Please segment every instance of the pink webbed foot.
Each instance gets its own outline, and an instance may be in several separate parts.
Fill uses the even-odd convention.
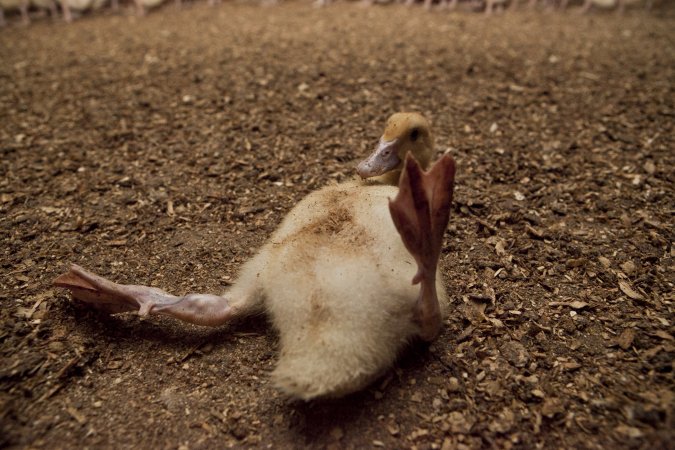
[[[148,286],[132,285],[121,285],[94,274],[76,265],[72,265],[70,271],[57,277],[53,282],[55,286],[68,289],[76,300],[89,304],[95,308],[110,313],[117,313],[137,310],[139,315],[144,316],[151,314],[167,314],[184,321],[200,325],[217,326],[229,321],[235,314],[235,310],[230,307],[228,300],[224,297],[207,294],[190,294],[182,297],[171,295],[160,289]]]
[[[453,194],[455,169],[455,162],[451,156],[445,155],[433,165],[428,172],[424,172],[412,156],[408,154],[399,184],[399,191],[395,199],[389,203],[391,216],[405,246],[417,262],[418,270],[412,281],[414,284],[421,283],[420,293],[415,308],[415,318],[421,328],[420,337],[426,340],[433,340],[440,331],[442,321],[436,288],[436,272],[443,242],[443,236],[447,226]]]

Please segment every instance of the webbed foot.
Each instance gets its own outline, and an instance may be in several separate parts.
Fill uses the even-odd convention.
[[[408,153],[400,181],[398,196],[389,205],[392,218],[405,246],[417,262],[418,270],[413,279],[413,284],[422,283],[415,309],[415,318],[421,326],[420,336],[426,340],[433,340],[440,331],[442,321],[436,288],[436,272],[445,232],[449,218],[454,186],[455,163],[451,155],[445,155],[433,165],[428,172],[424,172],[412,156]]]

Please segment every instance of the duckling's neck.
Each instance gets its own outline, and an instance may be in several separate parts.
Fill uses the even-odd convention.
[[[370,178],[368,181],[371,183],[376,184],[387,185],[398,186],[401,174],[401,170],[394,170],[384,174],[380,176]]]

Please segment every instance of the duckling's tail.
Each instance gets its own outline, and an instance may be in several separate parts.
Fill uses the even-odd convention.
[[[271,375],[272,382],[276,388],[288,396],[306,401],[318,398],[337,398],[361,390],[372,382],[380,375],[379,371],[371,370],[367,367],[343,367],[327,355],[318,356],[306,354],[295,357],[282,357],[277,367]]]
[[[271,375],[271,380],[275,387],[290,397],[305,400],[320,398],[336,398],[361,390],[377,379],[394,361],[401,345],[415,328],[408,320],[408,325],[404,322],[396,323],[399,327],[380,326],[376,323],[369,327],[361,327],[349,329],[348,325],[325,328],[317,333],[299,333],[292,336],[282,336],[281,354],[277,366]]]

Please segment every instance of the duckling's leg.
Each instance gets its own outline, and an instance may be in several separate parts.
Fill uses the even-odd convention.
[[[23,26],[31,24],[30,23],[30,19],[28,13],[29,4],[28,0],[25,0],[21,2],[20,7],[21,21]]]
[[[138,311],[139,315],[144,316],[151,314],[163,314],[170,315],[184,321],[199,325],[216,326],[223,324],[246,310],[245,305],[233,304],[226,297],[207,294],[191,294],[181,297],[171,295],[160,289],[146,286],[130,285],[121,285],[96,275],[76,265],[72,265],[69,272],[62,275],[54,280],[54,285],[69,289],[75,299],[91,304],[95,308],[111,313],[116,313],[128,311]]]
[[[72,13],[69,5],[68,0],[62,0],[61,3],[63,13],[63,17],[64,19],[67,23],[71,23],[73,19]]]
[[[408,153],[399,185],[399,191],[395,199],[389,203],[391,216],[405,246],[417,262],[418,270],[412,281],[414,284],[421,283],[420,293],[416,305],[416,318],[421,328],[420,336],[426,340],[433,340],[440,331],[442,321],[436,288],[436,273],[444,235],[447,226],[453,194],[455,167],[455,162],[451,156],[445,155],[430,168],[429,172],[424,172],[412,156]]]
[[[134,0],[136,7],[137,12],[137,16],[142,17],[144,17],[146,14],[146,10],[144,6],[140,0]]]
[[[48,5],[48,7],[50,11],[50,16],[52,20],[56,19],[58,16],[58,12],[56,4],[57,3],[53,0],[51,0]]]

